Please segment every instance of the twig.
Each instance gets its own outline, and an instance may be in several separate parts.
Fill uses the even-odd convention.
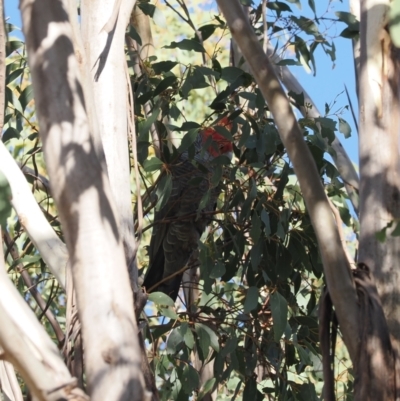
[[[137,233],[138,233],[136,242],[133,254],[132,259],[136,258],[137,253],[141,239],[143,227],[143,211],[142,200],[140,190],[139,170],[138,166],[137,153],[137,145],[136,136],[135,125],[133,121],[134,109],[134,105],[132,88],[129,75],[127,62],[125,65],[126,78],[128,87],[128,93],[129,99],[128,106],[130,103],[130,112],[128,117],[129,131],[131,142],[131,148],[134,161],[135,176],[135,180],[137,193],[137,210],[138,222]]]

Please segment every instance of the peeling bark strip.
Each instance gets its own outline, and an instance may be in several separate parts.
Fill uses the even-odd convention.
[[[142,401],[145,396],[136,323],[133,307],[133,299],[128,276],[118,213],[115,206],[107,174],[103,165],[104,155],[93,137],[93,130],[88,119],[79,70],[72,40],[72,31],[66,10],[66,3],[60,0],[22,0],[20,5],[28,52],[44,154],[52,187],[52,191],[59,213],[71,261],[72,273],[84,341],[86,374],[88,390],[93,401]]]
[[[357,270],[353,270],[353,274],[359,301],[359,337],[358,356],[355,362],[355,401],[395,400],[396,389],[395,366],[395,354],[392,347],[389,330],[373,277],[368,267],[364,264],[358,264]],[[320,328],[319,333],[323,360],[324,388],[324,400],[329,401],[335,401],[333,367],[333,361],[336,339],[335,314],[329,294],[325,288],[320,300],[319,317]]]

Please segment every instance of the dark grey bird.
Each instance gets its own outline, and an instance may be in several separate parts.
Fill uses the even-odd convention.
[[[211,186],[209,177],[212,172],[212,168],[209,163],[216,157],[221,155],[232,156],[232,143],[212,128],[208,128],[200,132],[194,143],[196,162],[202,165],[202,169],[196,167],[188,157],[188,153],[183,153],[174,164],[170,165],[170,172],[172,176],[172,187],[171,194],[165,206],[155,214],[153,231],[149,248],[149,266],[144,279],[143,285],[148,292],[160,291],[168,295],[175,301],[178,295],[184,269],[192,255],[198,249],[198,242],[202,234],[210,222],[210,213],[214,210],[216,202],[220,192],[220,186]],[[200,202],[207,191],[210,191],[208,201],[199,213]],[[218,124],[231,128],[231,124],[225,116]],[[188,182],[197,177],[200,177],[198,185],[192,185]],[[204,144],[209,145],[206,150],[202,149]],[[177,272],[180,272],[169,279],[165,279]]]

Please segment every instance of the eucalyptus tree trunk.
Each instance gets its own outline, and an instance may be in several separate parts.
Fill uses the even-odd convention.
[[[121,1],[107,0],[81,0],[81,27],[83,47],[89,68],[91,72],[91,79],[95,112],[99,131],[103,144],[106,159],[108,174],[119,217],[119,226],[124,246],[126,258],[130,274],[132,287],[137,289],[137,270],[135,254],[136,250],[132,212],[132,202],[130,186],[130,166],[128,142],[128,121],[133,122],[133,106],[129,111],[128,82],[129,78],[124,48],[126,27],[135,4],[136,0]]]
[[[370,0],[362,0],[361,5],[361,17],[360,98],[360,140],[359,144],[360,162],[360,226],[359,261],[367,265],[373,273],[389,328],[392,345],[396,360],[396,382],[400,382],[399,368],[400,344],[400,271],[398,266],[400,258],[400,242],[398,237],[391,235],[393,230],[400,218],[400,171],[399,148],[400,110],[399,88],[400,70],[400,51],[394,46],[388,31],[390,0],[383,0],[378,3]],[[384,232],[387,227],[385,240],[378,240],[377,234]],[[396,397],[400,396],[398,388]]]
[[[126,198],[122,197],[124,204],[115,202],[101,145],[94,135],[95,131],[87,114],[87,102],[73,43],[73,33],[68,17],[68,4],[62,1],[42,0],[22,0],[20,5],[28,53],[44,155],[69,254],[84,342],[86,377],[89,393],[92,400],[143,400],[145,395],[136,322],[124,248],[124,241],[127,237],[123,216]],[[122,24],[128,20],[118,0],[114,9],[103,4],[97,4],[104,14],[99,25],[103,24],[95,34],[110,39],[96,48],[98,60],[96,80],[100,78],[115,56],[120,62],[123,58],[123,40],[114,38],[112,34],[117,31],[114,22]],[[127,99],[126,82],[123,75],[113,87],[108,86],[108,96],[116,102],[118,97],[122,98],[124,114],[117,114],[125,125],[127,119],[126,106]],[[115,39],[120,45],[119,51],[111,52],[114,46],[109,42]],[[111,119],[118,110],[110,106],[107,112]],[[112,124],[104,128],[113,134],[118,125]],[[126,125],[124,131],[116,131],[126,139]],[[99,95],[99,101],[105,101],[104,94]],[[121,156],[128,153],[126,144]],[[119,150],[117,142],[105,146],[114,146]],[[110,52],[105,58],[104,49]],[[99,15],[93,10],[94,18]]]

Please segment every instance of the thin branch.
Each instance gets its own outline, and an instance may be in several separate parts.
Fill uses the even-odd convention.
[[[45,330],[36,317],[7,276],[5,269],[3,253],[3,247],[1,244],[0,249],[0,291],[1,295],[0,300],[0,344],[4,351],[5,359],[13,364],[23,376],[34,395],[41,401],[53,401],[57,399],[68,399],[73,393],[77,400],[88,400],[87,396],[76,386],[76,380],[72,378],[63,362],[55,345],[48,336]]]
[[[51,311],[46,304],[45,300],[42,297],[36,286],[33,282],[29,274],[26,270],[21,262],[18,262],[15,268],[21,275],[22,278],[29,291],[32,295],[39,307],[44,313],[53,329],[59,343],[62,344],[65,338],[64,333],[55,317]],[[8,232],[6,230],[4,233],[4,241],[9,251],[11,256],[14,261],[20,261],[20,256],[18,250]]]
[[[359,178],[354,166],[343,146],[337,136],[335,134],[335,139],[332,141],[331,146],[334,151],[332,157],[343,181],[347,192],[354,208],[358,215],[359,201],[358,197],[359,185]],[[277,75],[288,90],[298,94],[304,93],[304,104],[312,105],[310,107],[300,107],[300,111],[304,117],[319,118],[321,115],[316,105],[306,91],[286,66],[278,66],[274,64],[273,67]],[[276,54],[271,46],[268,46],[267,54],[275,64],[282,59]]]
[[[266,11],[267,1],[269,0],[262,0],[262,12],[263,32],[263,49],[265,53],[267,52],[268,44],[268,33],[267,18]]]
[[[0,140],[0,169],[6,177],[10,185],[12,193],[12,198],[11,203],[16,212],[21,224],[39,252],[49,269],[54,275],[62,287],[65,288],[65,269],[68,263],[68,253],[65,245],[59,238],[49,223],[44,216],[31,191],[31,189],[22,172],[13,158],[4,145]]]

